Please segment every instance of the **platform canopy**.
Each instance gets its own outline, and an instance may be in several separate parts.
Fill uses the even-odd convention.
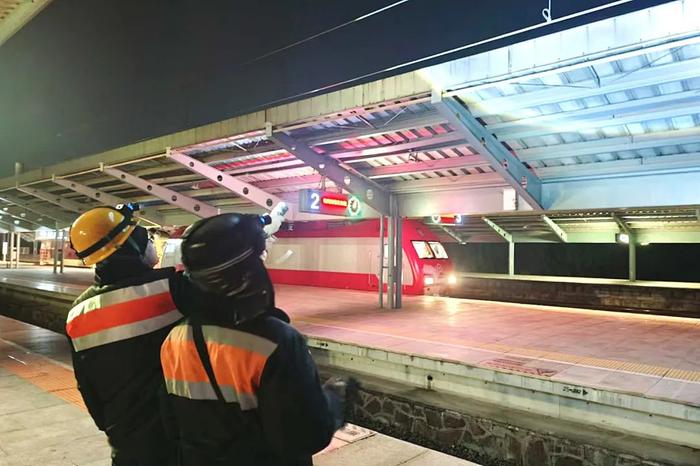
[[[700,1],[680,0],[418,70],[316,95],[260,111],[43,168],[0,180],[0,203],[19,212],[26,210],[64,225],[81,210],[109,198],[143,203],[157,223],[184,224],[214,211],[267,211],[271,202],[282,199],[294,204],[301,188],[343,189],[357,196],[365,206],[363,216],[386,214],[390,199],[398,199],[401,216],[422,218],[437,214],[486,215],[512,209],[541,212],[599,209],[671,207],[700,205]]]
[[[471,215],[425,219],[426,224],[446,241],[466,243],[487,242],[502,242],[503,238],[494,225],[512,237],[513,241],[520,243],[531,242],[610,243],[628,243],[630,231],[637,244],[700,242],[700,206],[685,206],[683,207],[666,207],[610,209],[567,210],[543,212],[527,211],[493,213],[485,215]]]
[[[0,0],[0,46],[4,43],[27,23],[44,8],[49,4],[51,0]]]

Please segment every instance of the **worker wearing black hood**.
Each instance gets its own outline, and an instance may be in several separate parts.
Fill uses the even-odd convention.
[[[252,215],[225,214],[198,221],[184,233],[182,247],[182,258],[186,274],[200,291],[191,295],[182,310],[189,318],[172,330],[162,346],[161,361],[179,445],[179,464],[183,466],[306,466],[312,464],[311,456],[328,445],[335,431],[341,426],[344,401],[343,382],[333,381],[321,385],[315,365],[302,335],[288,324],[289,320],[285,313],[275,308],[273,288],[261,257],[265,248],[264,217]]]
[[[95,283],[75,301],[67,319],[66,331],[70,339],[74,371],[83,400],[97,426],[105,432],[112,447],[112,460],[114,466],[161,466],[174,464],[176,450],[173,442],[167,438],[160,410],[164,389],[159,353],[162,342],[170,330],[182,317],[175,304],[179,288],[189,283],[172,268],[153,270],[157,257],[145,229],[137,225],[133,215],[134,206],[126,205],[118,208],[99,207],[82,214],[73,224],[70,231],[71,246],[86,265],[95,265]]]

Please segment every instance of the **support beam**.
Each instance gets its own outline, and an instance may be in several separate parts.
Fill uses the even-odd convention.
[[[497,233],[506,241],[508,242],[508,252],[509,250],[508,258],[508,275],[515,275],[515,244],[514,240],[513,235],[505,230],[490,219],[486,217],[482,217],[482,220]]]
[[[621,92],[636,88],[689,79],[697,77],[697,70],[700,65],[700,57],[687,60],[679,61],[673,61],[667,64],[642,68],[626,75],[619,73],[609,75],[598,80],[594,78],[577,82],[575,87],[552,86],[523,94],[516,94],[488,99],[482,102],[475,103],[475,116],[512,112],[516,110],[565,101],[570,101],[617,92]],[[625,76],[624,80],[619,78]]]
[[[486,217],[482,217],[482,220],[498,234],[506,241],[510,243],[513,242],[513,235],[502,228],[490,219]]]
[[[220,186],[257,205],[268,211],[281,202],[281,199],[251,184],[224,173],[217,169],[205,163],[179,152],[168,149],[168,158],[182,165],[191,171],[201,175]]]
[[[442,225],[438,224],[437,226],[444,232],[449,236],[456,240],[459,244],[466,244],[466,240],[463,238],[461,236],[444,225]]]
[[[20,208],[38,215],[42,218],[46,218],[62,224],[70,224],[71,220],[60,214],[40,207],[32,206],[28,206],[26,202],[15,196],[4,192],[0,194],[0,200],[16,206]],[[49,227],[54,228],[55,224],[49,222]]]
[[[542,215],[541,218],[551,231],[557,235],[562,242],[567,242],[568,240],[567,233],[554,221],[546,215]]]
[[[442,115],[446,117],[454,129],[463,135],[473,149],[488,161],[492,167],[506,180],[526,202],[536,209],[542,209],[541,198],[542,184],[540,179],[532,172],[482,125],[465,106],[453,98],[447,98],[443,99],[440,93],[434,91],[431,102]]]
[[[273,132],[271,124],[266,123],[266,133],[269,138],[274,141],[290,153],[334,182],[339,186],[355,195],[362,201],[383,215],[390,215],[390,194],[377,184],[361,175],[344,168],[339,162],[332,158],[317,153],[307,145],[282,132]]]
[[[118,197],[106,192],[82,184],[77,182],[62,178],[59,178],[54,175],[51,179],[54,183],[93,199],[105,205],[114,206],[128,202]],[[147,210],[140,210],[136,212],[137,217],[142,218],[151,223],[162,226],[164,221],[162,217],[153,209]]]
[[[0,22],[0,46],[8,40],[18,31],[47,6],[51,0],[29,0],[25,1],[4,2],[3,6],[6,10],[4,16]]]
[[[688,128],[667,130],[636,135],[632,137],[628,136],[623,136],[604,138],[592,141],[572,142],[522,149],[518,151],[519,159],[523,162],[532,162],[565,158],[570,158],[609,153],[619,151],[630,151],[686,144],[696,144],[700,138],[700,127],[690,127]]]
[[[204,202],[190,197],[170,189],[163,187],[144,179],[122,171],[118,169],[105,166],[101,163],[100,170],[104,173],[143,191],[151,194],[169,204],[191,213],[201,218],[211,217],[220,214],[219,209]]]
[[[53,229],[55,222],[48,218],[43,217],[30,211],[26,211],[19,206],[9,205],[11,206],[6,206],[0,209],[0,219],[6,216],[7,219],[14,219],[27,222],[38,227],[45,227]]]
[[[27,194],[29,194],[35,197],[56,205],[66,210],[80,214],[88,210],[89,206],[84,205],[55,194],[49,193],[30,186],[19,186],[18,184],[17,189]]]
[[[415,173],[440,171],[441,170],[458,170],[464,168],[485,167],[489,165],[483,158],[473,155],[464,156],[434,160],[375,167],[362,171],[366,176],[371,179],[398,177]]]

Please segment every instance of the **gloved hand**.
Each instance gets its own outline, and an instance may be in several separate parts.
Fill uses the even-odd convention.
[[[336,419],[336,423],[337,429],[341,427],[352,412],[354,406],[357,401],[358,397],[359,384],[357,380],[351,377],[332,377],[324,383],[323,387],[325,391],[330,393],[336,403],[331,403]]]
[[[332,377],[325,382],[323,386],[325,389],[335,393],[343,400],[345,401],[348,382],[348,379],[343,377],[339,377],[335,376],[337,377]]]

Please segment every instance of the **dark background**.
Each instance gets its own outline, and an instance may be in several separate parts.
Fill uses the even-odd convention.
[[[515,274],[613,278],[628,279],[628,250],[626,245],[618,244],[610,244],[516,243],[515,252]],[[697,262],[700,255],[700,244],[650,244],[646,246],[637,245],[637,279],[700,282],[700,267]],[[461,272],[496,273],[508,273],[508,245],[504,243],[475,243],[462,245],[446,242],[445,246],[457,270]]]
[[[251,64],[244,62],[389,4],[394,0],[323,1],[319,0],[56,0],[0,48],[0,176],[11,175],[14,160],[23,161],[28,169],[239,115],[272,103],[293,99],[311,91],[353,85],[344,81],[479,40],[542,22],[541,10],[547,6],[548,0],[415,0],[302,45]],[[667,1],[663,0],[639,0],[487,46],[493,48],[531,37]],[[609,0],[553,0],[554,18],[613,1]],[[486,50],[486,46],[438,59],[442,61]],[[423,63],[399,71],[425,67]],[[377,79],[381,73],[363,79]]]

